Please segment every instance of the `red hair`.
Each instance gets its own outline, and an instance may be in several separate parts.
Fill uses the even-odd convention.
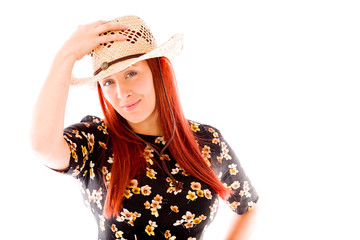
[[[175,120],[175,132],[171,143],[168,148],[173,157],[186,172],[208,184],[221,198],[226,199],[229,193],[229,189],[227,189],[204,160],[196,140],[201,140],[196,138],[189,125],[188,121],[184,116],[179,100],[174,72],[170,61],[166,57],[161,57],[159,63],[157,59],[148,59],[147,61],[152,73],[156,97],[156,106],[165,140],[171,139],[172,132],[173,128],[171,111],[168,105],[161,78],[161,72],[163,77],[165,87],[174,116]],[[125,190],[128,185],[130,180],[141,175],[146,167],[146,162],[143,156],[144,143],[127,130],[126,127],[130,128],[126,120],[120,116],[103,95],[101,88],[98,83],[98,91],[100,102],[105,118],[105,122],[108,128],[112,148],[114,156],[113,165],[111,171],[111,177],[105,202],[104,212],[104,216],[108,218],[112,216],[119,216],[119,211],[121,208]]]

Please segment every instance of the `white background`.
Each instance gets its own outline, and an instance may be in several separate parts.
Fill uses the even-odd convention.
[[[33,105],[56,52],[78,26],[101,19],[108,20],[128,14],[138,15],[145,20],[160,44],[176,33],[185,33],[184,51],[173,63],[177,77],[182,104],[187,118],[213,125],[220,129],[237,154],[260,196],[261,212],[253,239],[360,239],[358,216],[360,212],[359,176],[358,171],[360,135],[359,93],[360,33],[360,9],[356,1],[322,1],[318,0],[286,1],[122,1],[34,1],[1,2],[1,50],[1,154],[1,231],[2,239],[97,239],[96,223],[84,205],[77,185],[73,179],[47,170],[30,150],[28,136]],[[72,88],[68,102],[65,126],[77,122],[86,114],[101,115],[95,92],[80,88]],[[204,239],[222,239],[232,212],[221,204],[218,216],[208,229]],[[76,65],[74,72],[78,77],[90,75],[92,71],[88,58]]]

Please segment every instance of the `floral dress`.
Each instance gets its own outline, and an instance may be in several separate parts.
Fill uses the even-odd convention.
[[[64,130],[64,137],[68,143],[71,150],[70,165],[68,169],[59,172],[73,176],[79,183],[85,204],[92,212],[98,225],[98,240],[118,239],[127,240],[141,239],[192,240],[201,240],[204,231],[214,218],[218,205],[218,195],[204,182],[187,174],[171,155],[169,151],[165,149],[166,163],[167,167],[175,179],[184,183],[182,190],[175,188],[170,177],[162,173],[161,164],[154,164],[161,161],[153,151],[151,147],[144,144],[144,161],[150,163],[141,179],[132,179],[125,192],[124,196],[123,207],[120,211],[120,216],[108,220],[102,215],[107,186],[110,182],[113,154],[106,144],[109,137],[105,123],[100,118],[93,116],[86,116],[81,122],[70,126]],[[216,128],[189,120],[189,125],[195,134],[204,138],[211,140],[207,145],[201,146],[202,156],[212,168],[220,180],[230,189],[235,191],[226,202],[232,210],[238,214],[245,214],[258,200],[258,196],[250,181],[246,175],[233,151]],[[137,134],[149,143],[162,147],[166,144],[163,137]],[[102,164],[98,163],[104,148],[106,153],[105,160]]]

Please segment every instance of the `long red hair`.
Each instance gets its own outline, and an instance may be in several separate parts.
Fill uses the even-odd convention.
[[[166,90],[176,123],[175,128],[175,132],[171,143],[168,148],[173,157],[186,172],[208,184],[221,198],[226,199],[228,195],[229,191],[223,184],[204,160],[196,140],[198,140],[191,129],[188,121],[184,116],[178,96],[176,81],[173,69],[170,61],[166,57],[161,57],[159,63],[157,58],[149,59],[147,61],[152,73],[156,97],[156,106],[159,116],[163,133],[166,140],[171,138],[173,127],[172,120],[172,115],[168,105],[161,78],[163,77],[164,83]],[[110,137],[111,145],[114,156],[110,182],[106,197],[103,215],[108,218],[115,216],[119,216],[119,211],[122,207],[123,197],[130,180],[141,175],[146,168],[146,162],[143,157],[144,143],[127,130],[124,125],[130,128],[126,120],[120,116],[103,95],[101,88],[98,83],[98,91],[100,102]]]

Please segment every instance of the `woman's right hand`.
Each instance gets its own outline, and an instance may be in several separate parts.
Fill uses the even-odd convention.
[[[119,34],[114,34],[100,35],[103,33],[110,31],[115,31],[124,30],[128,28],[126,25],[117,23],[110,23],[107,21],[100,20],[93,23],[88,24],[84,25],[80,25],[77,29],[72,35],[65,43],[61,49],[61,51],[67,56],[73,57],[75,61],[82,59],[86,55],[87,55],[101,43],[104,43],[114,41],[122,41],[126,39],[126,36]]]
[[[98,21],[93,23],[79,26],[77,30],[72,35],[65,43],[55,56],[47,78],[39,94],[38,99],[35,105],[31,130],[31,142],[33,150],[39,155],[46,165],[54,169],[65,169],[69,164],[70,149],[63,136],[64,126],[65,110],[72,72],[75,62],[88,54],[102,43],[125,40],[125,36],[121,34],[111,34],[103,35],[101,34],[110,31],[123,30],[128,28],[124,24],[112,23],[105,21]]]

